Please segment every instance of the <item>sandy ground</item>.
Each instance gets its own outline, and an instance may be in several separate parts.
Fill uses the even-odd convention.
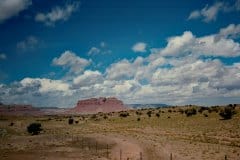
[[[108,135],[107,137],[114,141],[116,145],[111,149],[111,155],[110,159],[115,160],[139,160],[142,158],[143,160],[143,156],[144,154],[144,159],[147,159],[143,149],[140,144],[137,143],[136,140],[135,140],[131,138],[118,135]]]
[[[87,137],[92,140],[96,140],[98,147],[98,151],[95,151],[95,145],[89,144],[93,142],[88,142],[84,141],[84,145],[82,148],[81,139],[79,143],[79,147],[76,146],[76,142],[74,140],[74,144],[68,143],[68,141],[71,141],[71,137],[61,142],[58,140],[53,140],[48,136],[37,136],[27,137],[29,136],[23,137],[15,137],[9,140],[7,144],[1,144],[2,148],[6,148],[3,151],[0,159],[5,160],[30,160],[34,159],[41,160],[39,159],[60,160],[65,160],[70,159],[74,160],[76,159],[80,160],[89,159],[95,159],[104,160],[108,159],[117,160],[140,160],[142,154],[142,158],[147,159],[145,154],[143,150],[139,144],[135,141],[133,139],[118,135],[102,135],[94,134]],[[102,143],[103,142],[108,145],[108,149],[106,154],[106,148],[104,148],[104,152],[100,150]]]

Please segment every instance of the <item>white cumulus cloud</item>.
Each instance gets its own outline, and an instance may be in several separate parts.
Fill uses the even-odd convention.
[[[5,20],[9,19],[14,16],[16,16],[22,11],[26,9],[32,4],[32,0],[1,0],[0,3],[0,23],[4,22]]]
[[[235,57],[240,56],[240,45],[237,41],[233,41],[235,40],[230,38],[234,37],[238,37],[239,35],[238,25],[234,26],[231,25],[227,27],[220,29],[220,33],[205,36],[199,37],[194,36],[192,32],[188,31],[185,31],[182,35],[178,36],[170,37],[168,40],[167,46],[164,48],[158,49],[154,49],[155,53],[157,53],[162,56],[176,56],[192,55],[199,56],[203,55],[208,56],[214,56],[231,57]]]
[[[99,54],[101,51],[100,49],[96,47],[92,47],[88,52],[87,54],[90,56]]]
[[[220,12],[223,13],[229,12],[238,11],[240,10],[239,7],[240,2],[239,0],[235,0],[237,1],[233,4],[230,4],[226,2],[216,2],[212,5],[211,6],[207,5],[203,8],[200,10],[196,10],[192,11],[188,17],[188,20],[198,19],[202,19],[205,22],[209,22],[214,21],[216,20],[218,15]]]
[[[73,82],[74,86],[87,86],[100,83],[103,82],[103,76],[99,71],[95,71],[87,70],[81,75],[80,75],[73,79]]]
[[[240,36],[240,24],[236,25],[235,24],[231,24],[229,25],[225,28],[220,29],[220,31],[218,37],[218,38],[222,37],[227,38],[234,38],[232,39],[239,38]]]
[[[136,71],[136,68],[141,66],[142,61],[140,59],[136,59],[133,63],[126,59],[124,59],[120,61],[112,64],[106,69],[106,78],[112,80],[116,80],[129,79],[133,77]],[[141,61],[138,61],[139,60]]]
[[[57,57],[54,58],[52,62],[54,66],[60,66],[65,68],[69,68],[69,72],[74,74],[78,74],[82,72],[89,64],[90,66],[91,61],[80,57],[75,54],[74,52],[68,50],[61,54],[61,56],[59,58]]]
[[[60,80],[54,80],[43,78],[24,78],[24,79],[20,81],[20,83],[23,87],[30,86],[33,84],[39,84],[40,86],[39,91],[41,92],[45,92],[58,91],[67,92],[69,89],[69,84],[66,83]]]
[[[186,31],[182,34],[184,35],[172,37],[168,39],[168,42],[166,47],[162,50],[161,49],[161,54],[164,55],[175,55],[177,53],[185,52],[188,46],[193,44],[194,38],[193,34],[189,31]]]
[[[103,41],[101,42],[100,42],[99,46],[95,47],[96,46],[91,47],[89,51],[87,53],[88,56],[93,56],[102,55],[111,54],[112,52],[109,48],[107,43]]]
[[[139,42],[135,44],[134,44],[132,48],[133,51],[136,52],[146,52],[147,44],[143,42]]]
[[[39,42],[38,38],[34,36],[28,36],[27,38],[19,42],[18,42],[16,46],[18,50],[23,51],[31,50],[34,49],[38,46]]]
[[[63,7],[58,6],[52,9],[50,12],[46,13],[37,13],[37,15],[35,17],[35,21],[44,23],[45,25],[50,26],[54,26],[56,22],[61,21],[67,21],[73,13],[77,11],[79,7],[80,3],[79,1],[69,4],[67,4]]]

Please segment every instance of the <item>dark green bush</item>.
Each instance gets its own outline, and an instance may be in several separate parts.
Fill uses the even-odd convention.
[[[27,128],[28,133],[32,134],[33,135],[37,135],[41,132],[40,131],[44,130],[41,128],[41,124],[39,123],[31,123]]]
[[[139,111],[136,111],[136,115],[141,115],[143,114]]]
[[[148,111],[147,114],[150,119],[152,112],[152,111]]]
[[[160,115],[159,113],[158,113],[156,113],[156,117],[158,117],[159,119]]]
[[[203,113],[204,117],[208,117],[208,114],[204,113],[204,115]]]
[[[226,119],[231,119],[234,114],[236,114],[236,113],[235,109],[231,106],[226,106],[228,107],[225,107],[221,110],[219,114],[223,119],[228,120]]]
[[[190,109],[186,109],[185,112],[186,116],[188,117],[194,115],[198,114],[197,113],[196,109],[194,108],[188,108]]]
[[[213,112],[218,113],[220,109],[220,107],[218,106],[212,106],[208,109],[209,113]]]
[[[118,115],[121,117],[128,117],[129,115],[129,113],[127,112],[122,112]]]
[[[178,111],[179,113],[183,114],[184,112],[184,110],[180,108]]]
[[[96,113],[95,115],[94,113],[91,117],[91,119],[96,119],[97,117]]]
[[[104,119],[108,119],[108,116],[106,115],[103,116]]]
[[[69,118],[68,121],[69,126],[70,125],[73,124],[74,120],[73,118]]]
[[[208,107],[200,107],[198,110],[199,113],[201,113],[206,110],[208,110]]]

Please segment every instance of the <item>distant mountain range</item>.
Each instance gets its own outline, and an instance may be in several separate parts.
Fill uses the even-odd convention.
[[[126,106],[127,106],[134,109],[145,108],[159,108],[168,107],[171,105],[163,104],[126,104]]]
[[[78,101],[78,102],[74,108],[68,108],[48,107],[34,107],[31,105],[26,105],[16,104],[6,105],[2,103],[0,103],[0,115],[34,115],[38,116],[43,115],[74,114],[85,114],[103,112],[107,113],[108,112],[114,112],[126,110],[131,109],[152,108],[158,108],[167,107],[170,105],[164,104],[123,104],[123,102],[114,97],[104,98],[106,97],[101,97],[99,98],[94,98],[82,100]]]
[[[2,103],[0,103],[0,115],[13,115],[11,116],[23,115],[27,116],[28,115],[34,115],[38,116],[39,115],[43,115],[43,112],[38,108],[36,108],[31,105],[14,104],[9,105],[5,105]]]

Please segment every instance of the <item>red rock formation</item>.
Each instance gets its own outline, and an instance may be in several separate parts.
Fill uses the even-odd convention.
[[[112,112],[125,110],[128,109],[124,106],[123,102],[114,97],[104,98],[106,97],[101,97],[99,98],[94,98],[83,100],[78,101],[76,107],[71,110],[71,113],[84,113],[84,114],[88,113],[92,113],[105,112],[103,113]]]

